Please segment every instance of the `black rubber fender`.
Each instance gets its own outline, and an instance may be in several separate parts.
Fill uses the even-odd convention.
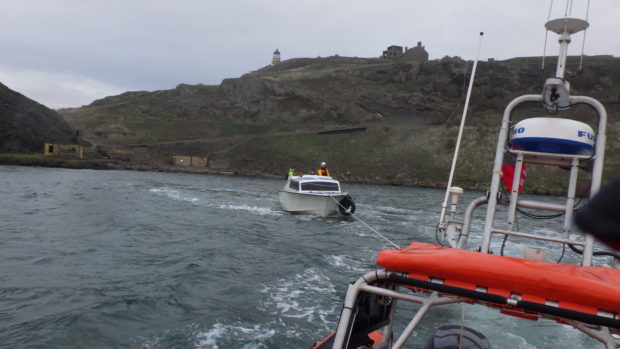
[[[344,197],[344,198],[340,200],[338,207],[339,212],[344,216],[349,216],[354,213],[355,213],[356,207],[356,206],[351,196],[348,195]]]
[[[491,347],[487,338],[479,332],[467,327],[463,327],[462,332],[460,326],[452,325],[441,327],[435,331],[423,349],[450,349],[454,348],[473,349],[490,349]],[[458,343],[461,341],[462,339],[462,343]]]

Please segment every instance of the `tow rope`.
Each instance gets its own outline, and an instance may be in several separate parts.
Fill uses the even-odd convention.
[[[355,214],[351,212],[350,215],[352,217],[361,223],[371,231],[386,241],[393,246],[398,249],[402,248],[396,244],[379,232],[371,227]],[[342,205],[332,196],[329,197],[339,206],[347,210],[347,208]]]

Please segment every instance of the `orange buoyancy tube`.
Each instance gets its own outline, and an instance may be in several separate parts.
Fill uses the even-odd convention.
[[[487,288],[487,293],[509,298],[511,294],[519,294],[522,300],[543,304],[547,301],[557,302],[560,308],[592,314],[597,314],[598,310],[620,314],[620,270],[601,267],[585,267],[576,265],[562,264],[485,254],[478,252],[456,249],[425,243],[414,242],[407,248],[381,251],[376,262],[388,270],[408,273],[410,278],[427,281],[431,278],[442,279],[446,285],[475,290],[477,286]]]

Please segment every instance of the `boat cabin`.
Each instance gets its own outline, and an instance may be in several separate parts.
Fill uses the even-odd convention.
[[[337,193],[341,192],[339,181],[336,180],[331,177],[327,176],[306,175],[302,176],[294,176],[289,179],[284,189],[288,191],[313,193],[314,192],[333,192]]]

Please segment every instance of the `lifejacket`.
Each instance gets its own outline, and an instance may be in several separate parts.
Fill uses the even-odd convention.
[[[287,179],[294,176],[294,171],[291,169],[289,169],[288,174],[287,172],[286,179]]]
[[[330,176],[329,170],[326,168],[319,168],[317,172],[317,175],[320,176]]]

